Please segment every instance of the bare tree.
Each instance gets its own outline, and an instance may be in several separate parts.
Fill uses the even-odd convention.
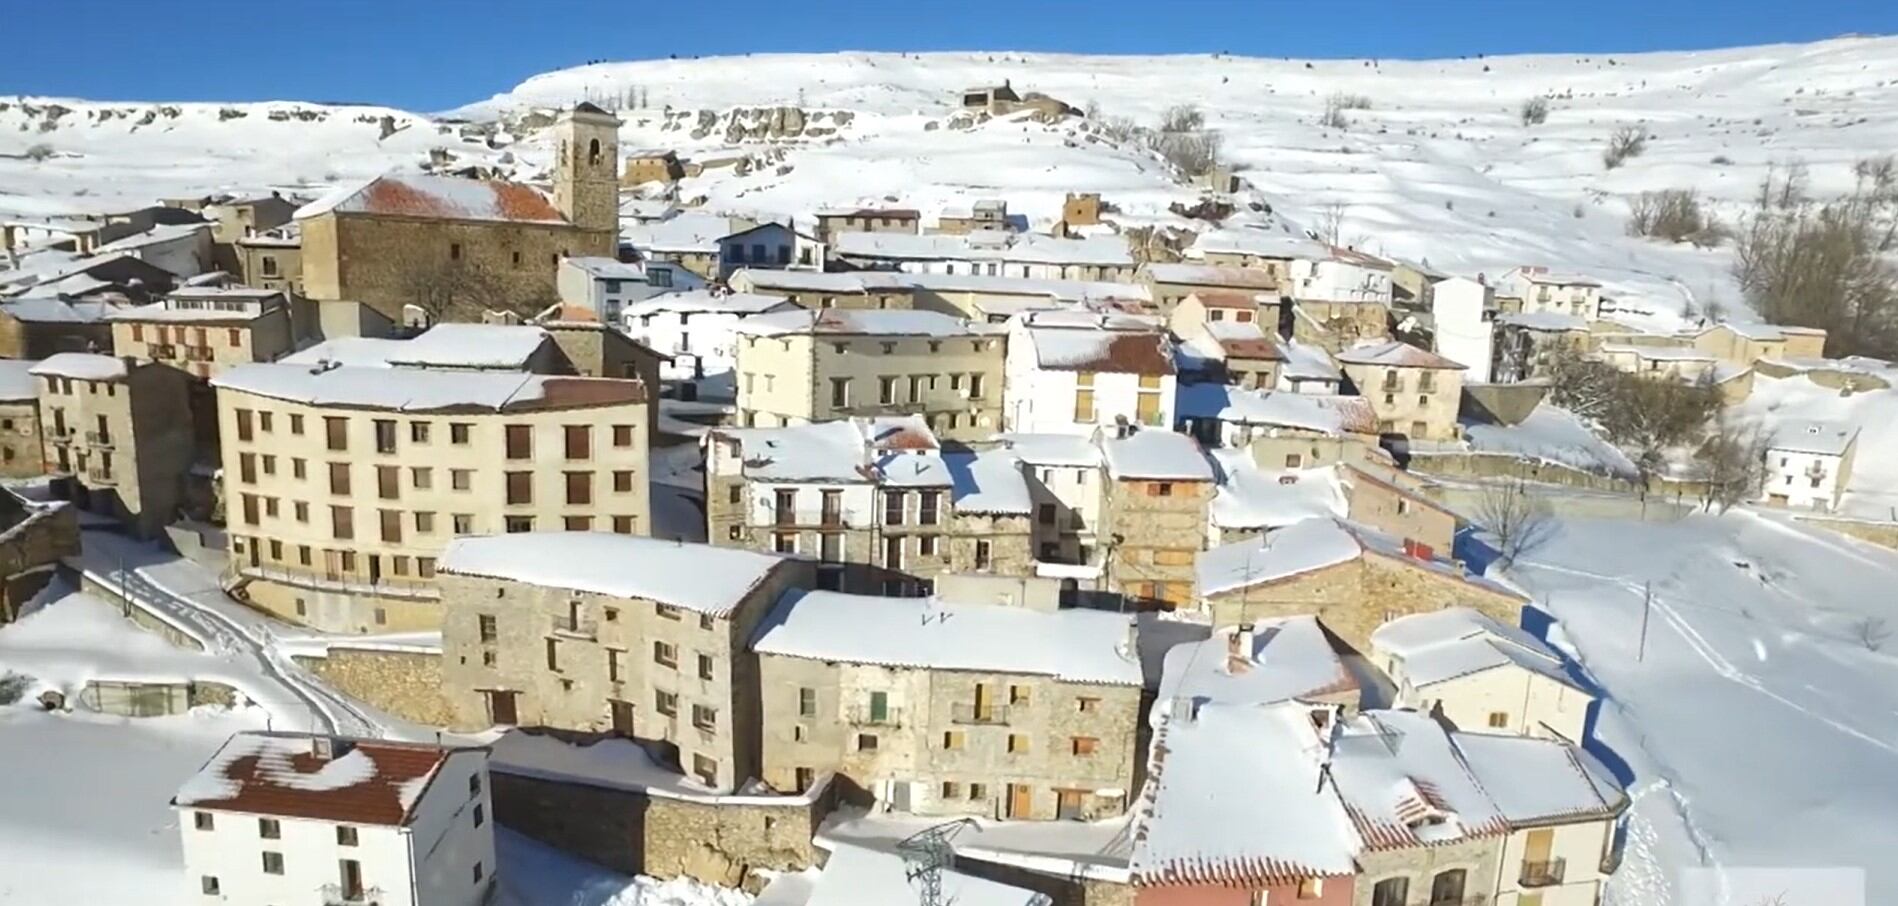
[[[1478,502],[1475,519],[1491,534],[1502,565],[1508,566],[1545,543],[1555,531],[1554,513],[1544,498],[1533,493],[1529,483],[1519,478],[1513,478],[1502,482],[1486,485]]]
[[[1625,126],[1616,130],[1610,137],[1609,144],[1603,155],[1604,164],[1609,169],[1617,168],[1627,160],[1642,154],[1645,150],[1646,132],[1639,126]]]
[[[1339,246],[1342,242],[1348,209],[1347,205],[1335,202],[1325,205],[1320,211],[1318,225],[1316,229],[1318,239],[1332,246]]]
[[[1750,304],[1770,322],[1826,329],[1829,355],[1859,354],[1888,358],[1898,355],[1898,267],[1889,254],[1898,243],[1898,166],[1889,158],[1873,158],[1856,166],[1857,183],[1851,193],[1822,204],[1809,198],[1803,165],[1771,169],[1762,181],[1754,209],[1737,236],[1735,274]]]
[[[1520,109],[1521,122],[1526,126],[1540,125],[1546,121],[1549,110],[1548,99],[1541,97],[1535,97],[1524,101]]]
[[[1204,115],[1197,106],[1190,104],[1181,104],[1169,108],[1163,112],[1159,131],[1166,133],[1187,133],[1203,131],[1205,127]]]
[[[1550,401],[1587,420],[1600,422],[1617,401],[1624,375],[1607,364],[1588,357],[1578,344],[1557,339],[1548,355],[1545,372],[1550,384]]]
[[[1721,407],[1715,413],[1697,458],[1706,487],[1702,502],[1709,509],[1724,513],[1734,505],[1758,497],[1766,477],[1766,456],[1773,436],[1754,425],[1743,424]]]
[[[1729,238],[1729,232],[1716,218],[1704,211],[1698,193],[1692,190],[1671,189],[1652,192],[1642,192],[1630,202],[1629,234],[1675,242],[1689,241],[1700,247],[1716,247]]]
[[[1891,631],[1885,619],[1880,617],[1866,616],[1856,621],[1851,625],[1852,637],[1869,651],[1879,652],[1891,636]]]
[[[1342,104],[1340,95],[1334,94],[1326,98],[1322,115],[1319,123],[1322,127],[1343,130],[1349,128],[1350,121],[1344,112],[1347,108]]]
[[[1202,176],[1218,168],[1221,163],[1222,136],[1216,132],[1164,132],[1155,137],[1154,150],[1164,159],[1188,176]]]
[[[527,318],[554,302],[553,290],[526,295],[513,291],[499,275],[481,265],[464,261],[441,260],[436,262],[415,264],[407,269],[399,283],[404,295],[428,314],[431,323],[450,321],[477,321],[485,311],[509,311]]]
[[[1628,452],[1645,480],[1656,472],[1665,461],[1669,450],[1695,441],[1719,404],[1718,393],[1709,382],[1688,383],[1623,373],[1614,387],[1613,402],[1599,420],[1608,438]]]

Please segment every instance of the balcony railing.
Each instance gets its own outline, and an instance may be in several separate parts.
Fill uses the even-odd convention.
[[[113,440],[110,432],[89,431],[85,433],[86,443],[91,446],[98,447],[108,447],[113,445]]]
[[[952,704],[952,721],[959,724],[997,725],[1009,723],[1009,706],[999,704],[983,706],[967,702]]]
[[[382,892],[379,888],[363,888],[355,890],[349,890],[338,884],[323,885],[320,892],[324,906],[376,906],[381,902]]]
[[[879,710],[866,706],[858,706],[850,709],[845,718],[852,724],[864,726],[888,726],[895,727],[903,725],[903,716],[901,708],[887,707]]]
[[[330,591],[386,597],[396,597],[429,600],[439,600],[441,592],[432,579],[416,577],[397,577],[385,574],[378,577],[372,582],[368,576],[273,566],[239,564],[234,571],[238,576],[320,591]]]
[[[115,475],[109,471],[94,467],[86,470],[85,477],[87,484],[108,485],[117,483]]]
[[[1565,859],[1555,859],[1553,860],[1522,863],[1519,881],[1521,887],[1543,887],[1564,884],[1565,868]]]
[[[556,634],[586,639],[596,639],[598,634],[597,623],[596,619],[566,615],[553,615],[551,619],[551,631]]]
[[[846,527],[844,513],[840,510],[793,509],[776,508],[772,512],[772,525],[784,527],[819,527],[840,529]]]

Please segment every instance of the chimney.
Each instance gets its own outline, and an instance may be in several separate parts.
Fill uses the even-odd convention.
[[[1127,622],[1123,645],[1123,655],[1132,658],[1138,658],[1138,617],[1130,617]]]
[[[316,736],[311,738],[311,745],[310,754],[316,760],[326,762],[333,760],[347,751],[346,745],[340,741],[327,736]]]
[[[1227,638],[1227,654],[1223,672],[1232,675],[1245,673],[1251,669],[1254,638],[1253,625],[1248,623],[1233,627]]]

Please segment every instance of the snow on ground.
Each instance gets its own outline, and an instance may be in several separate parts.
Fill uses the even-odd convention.
[[[1633,799],[1625,860],[1611,887],[1616,906],[1668,906],[1681,869],[1694,866],[1858,866],[1870,872],[1868,903],[1898,901],[1898,874],[1889,861],[1891,817],[1898,800],[1898,643],[1875,651],[1858,639],[1864,626],[1898,625],[1898,607],[1888,591],[1898,579],[1898,553],[1782,522],[1776,517],[1736,511],[1722,517],[1695,515],[1675,523],[1564,519],[1557,534],[1511,569],[1510,576],[1559,620],[1549,639],[1574,656],[1609,696],[1591,732],[1591,746],[1627,779]],[[1654,598],[1644,653],[1640,641],[1645,586],[1651,583]]]
[[[496,827],[500,888],[495,906],[747,906],[753,897],[740,891],[706,885],[685,877],[666,881],[643,876],[628,877],[571,856],[522,835]]]
[[[1857,427],[1861,432],[1851,477],[1839,508],[1844,515],[1883,520],[1898,518],[1898,459],[1888,453],[1898,449],[1898,389],[1861,391],[1845,397],[1836,389],[1821,386],[1802,376],[1774,379],[1757,375],[1753,394],[1738,410],[1743,416],[1755,420],[1768,432],[1782,419],[1807,419],[1833,422]],[[1898,388],[1898,369],[1885,369],[1882,375]]]
[[[1478,452],[1504,453],[1535,461],[1554,462],[1592,473],[1632,478],[1638,477],[1638,469],[1624,453],[1600,437],[1571,412],[1547,403],[1538,406],[1526,419],[1514,426],[1472,421],[1463,424],[1470,448]]]

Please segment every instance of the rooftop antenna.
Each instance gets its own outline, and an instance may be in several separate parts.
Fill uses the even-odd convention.
[[[918,890],[918,906],[946,906],[942,898],[941,871],[953,865],[954,851],[951,841],[962,829],[979,826],[968,817],[926,828],[897,843],[896,850],[904,859],[906,880]]]

